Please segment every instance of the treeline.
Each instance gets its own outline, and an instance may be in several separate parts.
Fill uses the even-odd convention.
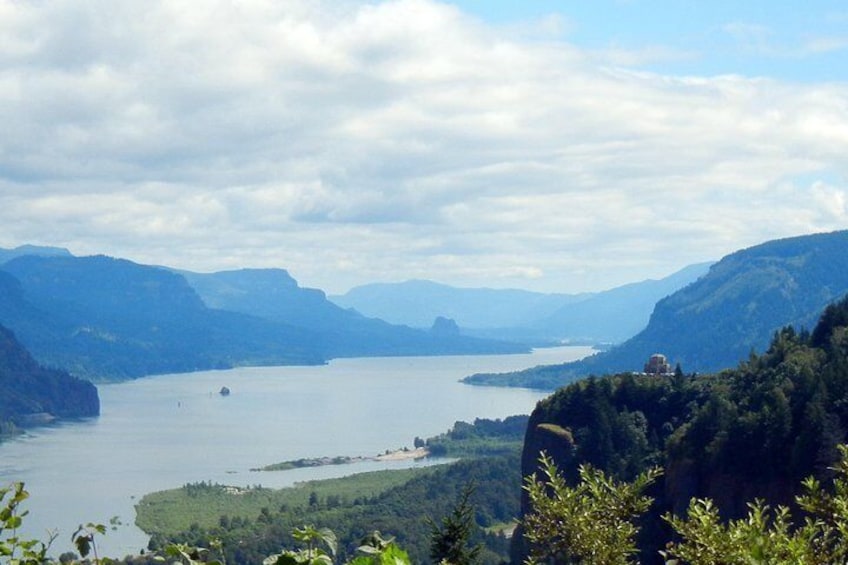
[[[735,369],[709,376],[679,375],[666,377],[625,374],[584,380],[566,387],[540,403],[529,420],[521,470],[524,476],[536,472],[540,450],[548,452],[569,480],[576,481],[578,464],[588,463],[626,481],[656,464],[665,470],[650,494],[657,500],[645,521],[640,542],[644,562],[657,561],[658,550],[671,534],[659,517],[665,511],[683,515],[692,497],[712,499],[726,519],[746,516],[747,503],[757,498],[792,507],[800,480],[810,475],[826,480],[838,458],[837,444],[844,442],[848,425],[848,298],[828,307],[812,333],[785,328],[775,334],[765,354],[752,355]],[[516,555],[521,555],[524,548],[516,547]]]
[[[435,468],[376,496],[354,498],[311,494],[305,504],[273,508],[264,506],[254,517],[220,515],[215,526],[205,527],[195,524],[182,532],[153,533],[149,550],[157,551],[171,543],[183,543],[192,546],[208,546],[210,539],[221,540],[227,563],[235,564],[261,563],[263,559],[285,547],[297,546],[291,532],[304,523],[332,529],[338,537],[340,561],[349,558],[365,536],[376,530],[387,536],[393,536],[408,553],[413,563],[429,562],[431,528],[427,518],[437,522],[450,513],[468,484],[474,485],[470,501],[475,511],[474,520],[478,527],[474,529],[469,542],[483,544],[482,563],[501,563],[508,558],[509,541],[503,532],[487,533],[486,527],[511,523],[519,513],[521,481],[518,453],[507,456],[473,459]],[[220,487],[213,485],[188,485],[193,494]],[[131,560],[137,564],[145,561],[144,555]]]
[[[516,415],[500,419],[490,419],[478,418],[472,423],[457,421],[452,428],[445,433],[428,439],[424,442],[419,442],[416,437],[416,446],[423,444],[428,448],[431,456],[458,457],[504,454],[514,453],[521,450],[528,419],[528,415]]]

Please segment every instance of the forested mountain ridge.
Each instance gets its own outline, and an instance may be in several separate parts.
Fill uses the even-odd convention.
[[[171,270],[103,256],[28,256],[19,256],[0,266],[0,322],[12,329],[37,359],[48,365],[63,368],[78,376],[96,379],[126,379],[151,374],[227,368],[239,365],[314,364],[342,356],[489,353],[511,353],[525,350],[520,345],[459,336],[449,336],[400,327],[348,313],[327,302],[320,291],[302,289],[284,272],[245,271],[228,284],[239,290],[238,299],[226,303],[243,311],[209,308],[183,275]],[[246,272],[248,280],[257,273],[270,276],[272,285],[253,289],[243,280]],[[289,294],[266,292],[275,285],[290,289]],[[214,280],[215,275],[195,275],[195,280]]]
[[[0,325],[0,436],[12,426],[19,427],[48,420],[53,417],[62,418],[95,416],[99,414],[99,400],[97,390],[90,382],[75,378],[62,371],[48,369],[40,366],[15,338],[11,331]]]
[[[627,481],[654,464],[664,467],[664,474],[651,494],[657,499],[642,532],[643,563],[658,562],[658,541],[668,538],[658,515],[667,511],[682,514],[693,497],[713,499],[725,518],[738,518],[748,511],[746,503],[760,497],[770,504],[791,504],[802,479],[807,476],[826,477],[838,456],[836,445],[846,441],[848,424],[848,297],[827,308],[812,333],[798,333],[790,326],[776,333],[764,355],[754,355],[731,370],[704,376],[682,375],[656,376],[625,374],[582,380],[567,386],[539,403],[528,421],[522,458],[522,476],[536,473],[540,451],[546,451],[570,480],[575,478],[577,464],[589,463]]]
[[[235,364],[302,363],[321,363],[325,357],[314,347],[308,332],[239,314],[208,309],[182,277],[166,270],[103,256],[77,257],[48,257],[24,256],[5,263],[1,269],[17,281],[20,293],[0,297],[0,321],[15,331],[36,358],[52,366],[61,367],[76,375],[96,379],[123,379],[150,374],[230,367]]]
[[[616,347],[583,360],[562,365],[535,368],[521,373],[473,376],[467,382],[554,389],[579,377],[622,371],[639,371],[649,356],[657,352],[665,353],[673,365],[679,362],[687,372],[710,372],[733,366],[752,352],[765,349],[775,331],[788,324],[798,329],[811,327],[826,305],[848,293],[848,230],[771,241],[728,255],[712,266],[706,275],[657,303],[647,327],[637,335]]]

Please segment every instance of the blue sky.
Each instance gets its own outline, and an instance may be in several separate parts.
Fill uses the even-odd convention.
[[[848,10],[838,2],[467,1],[447,3],[431,0],[239,0],[115,2],[110,0],[31,2],[0,0],[0,120],[7,134],[0,141],[0,248],[30,243],[63,246],[78,254],[101,253],[198,271],[254,267],[286,267],[302,284],[338,294],[357,284],[418,278],[467,287],[510,287],[552,292],[598,290],[669,273],[770,239],[848,228]]]
[[[841,1],[813,0],[808,2],[754,1],[641,1],[637,0],[559,1],[527,0],[521,2],[466,0],[453,3],[458,7],[492,24],[509,25],[524,20],[532,20],[555,16],[562,19],[561,39],[594,50],[617,49],[658,54],[653,61],[650,57],[638,67],[661,73],[704,75],[737,74],[803,81],[844,80],[848,77],[848,5]]]

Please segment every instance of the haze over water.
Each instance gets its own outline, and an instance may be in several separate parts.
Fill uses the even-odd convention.
[[[24,534],[43,538],[46,530],[59,530],[54,553],[71,549],[70,536],[79,524],[92,521],[107,524],[115,516],[120,524],[99,542],[103,554],[115,557],[137,552],[147,544],[147,537],[134,526],[134,503],[146,493],[203,480],[234,485],[287,486],[297,481],[345,475],[355,472],[422,464],[373,462],[271,473],[250,472],[251,468],[297,458],[331,456],[370,456],[411,445],[415,436],[426,438],[446,431],[456,421],[527,414],[546,393],[532,390],[467,386],[458,379],[477,372],[502,372],[578,359],[592,352],[590,347],[560,347],[537,350],[527,355],[364,358],[334,360],[325,366],[244,368],[150,377],[129,382],[99,386],[102,410],[100,418],[32,430],[23,437],[0,445],[0,485],[22,479],[33,497],[27,501]],[[217,393],[224,385],[232,390],[226,398]]]

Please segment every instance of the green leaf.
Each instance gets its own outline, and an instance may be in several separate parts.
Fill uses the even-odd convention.
[[[90,554],[92,540],[89,535],[84,535],[79,532],[84,532],[84,528],[81,526],[73,536],[72,539],[81,557],[85,558]]]

